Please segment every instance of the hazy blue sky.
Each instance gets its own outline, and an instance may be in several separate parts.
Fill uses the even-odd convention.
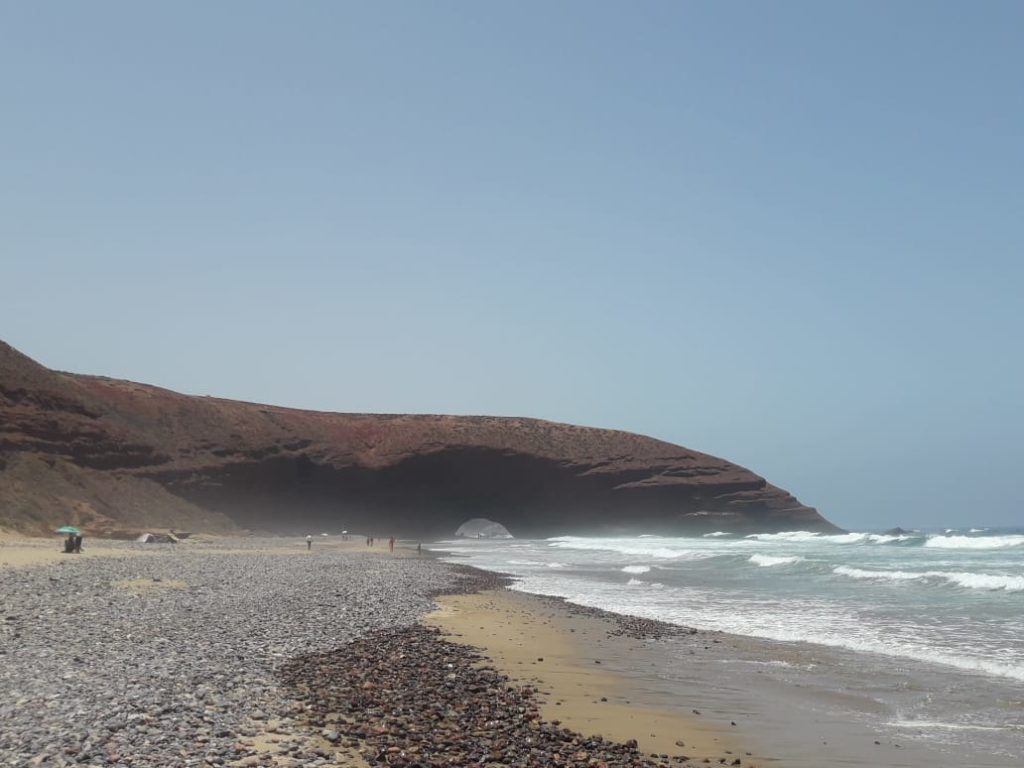
[[[641,432],[729,458],[784,486],[842,526],[1024,524],[1024,5],[1018,2],[504,3],[5,2],[0,7],[0,337],[52,368],[132,378],[182,391],[326,410],[522,415]]]

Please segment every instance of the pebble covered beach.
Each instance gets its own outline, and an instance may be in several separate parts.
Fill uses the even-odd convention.
[[[222,764],[252,756],[239,740],[256,736],[267,719],[295,716],[296,710],[277,674],[282,664],[297,655],[333,649],[377,630],[408,626],[431,607],[430,593],[456,588],[465,577],[429,558],[394,558],[294,546],[294,553],[268,551],[275,542],[231,541],[232,552],[167,545],[139,556],[66,559],[34,566],[0,570],[0,691],[0,765],[59,765],[148,766]],[[124,545],[126,555],[134,554],[138,545]]]

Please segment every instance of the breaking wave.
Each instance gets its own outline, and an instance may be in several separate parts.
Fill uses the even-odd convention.
[[[844,534],[835,534],[827,535],[814,532],[801,531],[767,534],[752,534],[745,537],[752,540],[766,542],[799,543],[811,542],[815,543],[846,544],[888,544],[909,541],[923,538],[913,534],[881,534],[861,532],[852,532]]]
[[[908,581],[944,581],[951,585],[969,589],[994,590],[1004,590],[1008,592],[1024,592],[1024,576],[983,574],[966,572],[932,571],[915,572],[901,571],[880,571],[866,570],[848,566],[838,566],[833,569],[834,573],[856,579],[864,579],[899,582]]]
[[[899,728],[918,729],[972,730],[981,731],[994,731],[1007,730],[1014,726],[1000,726],[976,724],[969,724],[953,723],[919,720],[894,720],[889,722],[889,725]]]
[[[749,559],[750,562],[762,567],[767,567],[791,564],[802,561],[804,558],[797,556],[784,557],[759,554],[754,554]]]
[[[929,537],[925,542],[923,546],[931,548],[958,549],[1004,549],[1016,547],[1024,547],[1024,535],[980,536],[948,535],[937,535]]]
[[[665,559],[705,557],[709,554],[695,552],[692,547],[684,543],[673,546],[668,546],[656,540],[622,539],[605,539],[574,537],[566,536],[547,540],[550,547],[557,549],[612,552],[633,557]]]
[[[626,566],[621,569],[623,573],[637,574],[641,574],[649,572],[652,568],[650,566],[640,565],[635,565],[631,566]]]

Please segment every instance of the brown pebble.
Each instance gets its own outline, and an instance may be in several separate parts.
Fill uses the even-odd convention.
[[[281,675],[290,693],[299,701],[308,721],[338,732],[340,744],[359,744],[358,750],[369,764],[438,766],[478,764],[505,765],[582,765],[612,768],[655,768],[671,758],[665,753],[640,754],[636,739],[618,742],[595,736],[588,737],[565,728],[558,720],[544,721],[537,707],[543,696],[534,685],[521,685],[491,667],[475,649],[442,639],[439,631],[417,625],[374,633],[333,651],[297,657],[284,664]],[[308,761],[313,755],[307,751],[290,749],[290,759]],[[686,755],[671,759],[685,762]]]

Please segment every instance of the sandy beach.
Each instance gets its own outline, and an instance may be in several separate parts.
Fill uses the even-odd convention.
[[[124,542],[114,542],[106,541],[94,546],[92,541],[87,541],[81,553],[70,555],[63,553],[63,539],[56,536],[52,539],[23,537],[12,533],[0,531],[0,567],[17,567],[65,561],[69,558],[74,557],[86,559],[116,555],[142,554],[146,551],[142,549],[127,549]]]

